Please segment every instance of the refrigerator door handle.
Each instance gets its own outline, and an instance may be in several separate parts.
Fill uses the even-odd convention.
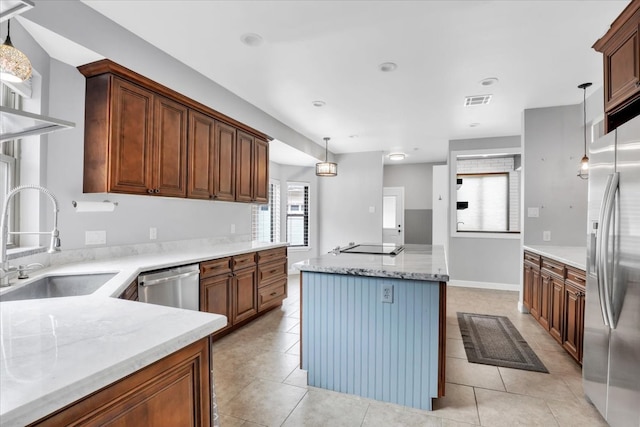
[[[609,317],[607,313],[607,308],[605,304],[604,288],[603,283],[604,279],[602,273],[603,269],[602,260],[603,262],[602,249],[603,234],[605,211],[606,213],[606,203],[610,189],[613,176],[611,173],[607,177],[602,200],[598,217],[598,226],[596,230],[595,258],[595,270],[597,289],[598,290],[600,307],[604,324],[609,326]]]
[[[615,329],[617,323],[613,311],[612,295],[609,270],[610,261],[609,260],[609,234],[615,206],[615,197],[617,192],[620,173],[616,172],[610,175],[609,188],[606,195],[604,214],[602,225],[602,232],[600,244],[601,246],[601,260],[603,284],[604,301],[606,314],[608,319],[608,324],[611,329]]]

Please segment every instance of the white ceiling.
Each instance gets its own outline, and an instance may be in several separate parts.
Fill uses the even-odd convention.
[[[445,161],[448,140],[521,134],[521,115],[524,109],[581,103],[583,94],[577,85],[589,81],[594,83],[588,94],[602,85],[602,56],[590,48],[630,1],[362,1],[279,1],[131,0],[127,1],[87,0],[83,2],[324,147],[323,136],[332,137],[328,148],[335,153],[374,151],[405,151],[409,162]],[[489,106],[463,107],[464,96],[493,94]],[[245,33],[256,33],[263,37],[263,44],[252,48],[239,41]],[[388,73],[379,72],[378,65],[387,61],[397,62],[398,70]],[[491,77],[499,78],[499,84],[485,87],[479,81]],[[295,163],[303,160],[286,160],[294,154],[284,152],[282,163]],[[327,104],[320,109],[311,103],[320,99]]]

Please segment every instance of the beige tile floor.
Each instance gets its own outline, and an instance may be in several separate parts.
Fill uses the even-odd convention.
[[[424,411],[306,386],[306,373],[299,369],[299,283],[297,274],[289,277],[289,297],[280,308],[214,343],[214,377],[222,427],[249,426],[439,426],[446,427],[478,425],[485,426],[607,426],[599,414],[583,397],[579,367],[564,351],[531,317],[517,312],[517,292],[448,287],[447,304],[447,346],[446,397],[435,400],[433,411]],[[456,315],[458,311],[473,312],[508,316],[551,373],[547,374],[468,363],[463,348]]]

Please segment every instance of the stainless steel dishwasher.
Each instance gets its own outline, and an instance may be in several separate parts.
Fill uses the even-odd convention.
[[[199,264],[184,266],[154,271],[140,275],[138,278],[138,286],[139,300],[143,302],[180,308],[195,310],[199,310]]]

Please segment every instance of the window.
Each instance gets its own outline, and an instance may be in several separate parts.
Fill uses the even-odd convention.
[[[520,171],[521,159],[519,154],[505,153],[468,154],[457,154],[455,165],[454,186],[455,196],[453,210],[454,208],[455,228],[451,232],[458,233],[478,232],[487,233],[520,233]]]
[[[309,187],[307,183],[287,183],[287,203],[286,224],[287,240],[291,247],[305,247],[309,246]]]
[[[0,143],[0,211],[4,205],[5,198],[9,191],[18,185],[17,162],[19,144],[17,140],[11,140]],[[4,84],[1,85],[0,102],[1,105],[17,109],[21,108],[21,96]],[[17,219],[18,207],[17,199],[14,199],[10,210],[8,227],[9,231],[16,231],[14,225],[18,223]],[[18,236],[9,234],[8,238],[7,247],[15,247],[18,243]]]
[[[252,240],[260,242],[280,242],[280,184],[276,181],[271,181],[269,187],[269,203],[262,205],[252,205]]]

